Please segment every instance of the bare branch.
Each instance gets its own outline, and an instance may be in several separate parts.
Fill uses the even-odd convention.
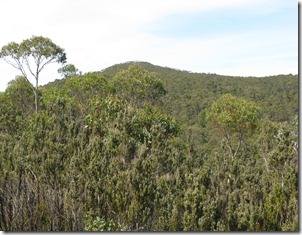
[[[54,57],[52,57],[52,58],[44,63],[41,67],[38,72],[40,73],[46,65],[52,63],[56,62]]]
[[[19,69],[19,65],[17,62],[17,65],[7,59],[8,58],[3,57],[4,61],[15,68],[19,70],[20,68]]]
[[[31,74],[36,78],[36,75],[33,73],[29,64],[28,58],[26,57],[22,59],[24,60],[27,67]]]

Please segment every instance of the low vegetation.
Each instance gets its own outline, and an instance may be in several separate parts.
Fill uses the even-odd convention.
[[[36,114],[35,97],[32,88],[25,77],[17,77],[0,96],[0,229],[6,231],[220,231],[298,231],[298,75],[282,75],[258,78],[254,77],[233,77],[176,70],[141,62],[130,62],[113,66],[100,72],[81,74],[73,65],[60,70],[65,78],[39,87],[39,109]]]

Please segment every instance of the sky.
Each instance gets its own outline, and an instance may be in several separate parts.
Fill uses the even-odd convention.
[[[0,48],[10,42],[20,42],[33,36],[41,36],[50,38],[54,43],[65,49],[67,56],[67,63],[73,64],[83,73],[102,70],[115,64],[130,61],[145,61],[157,65],[195,72],[214,73],[223,75],[242,76],[265,76],[281,74],[298,74],[298,2],[291,0],[147,0],[43,0],[0,0],[0,22],[1,27]],[[21,73],[0,58],[0,91],[4,91],[9,81]],[[52,64],[41,71],[39,84],[43,85],[53,80],[61,78],[57,71],[59,64]]]

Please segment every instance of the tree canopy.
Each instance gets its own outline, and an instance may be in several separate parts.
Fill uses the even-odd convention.
[[[214,101],[207,111],[206,116],[207,120],[211,121],[212,125],[217,129],[222,137],[226,140],[226,144],[229,148],[232,159],[236,156],[239,149],[241,145],[245,135],[249,134],[249,131],[253,130],[257,127],[259,115],[259,108],[256,104],[252,102],[248,102],[242,98],[238,98],[230,94],[225,94],[220,97],[217,101]],[[236,147],[232,146],[235,141],[236,143]]]
[[[162,83],[155,73],[152,73],[134,64],[129,66],[129,68],[118,73],[113,77],[112,83],[115,88],[117,93],[129,98],[135,103],[140,103],[148,101],[155,102],[166,93]]]
[[[58,73],[59,73],[65,78],[74,76],[81,75],[81,72],[72,64],[68,64],[58,69]]]

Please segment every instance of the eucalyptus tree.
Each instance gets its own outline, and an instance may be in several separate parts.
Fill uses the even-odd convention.
[[[48,64],[56,62],[64,64],[66,61],[66,55],[64,50],[49,39],[41,36],[33,36],[29,39],[25,39],[19,44],[15,42],[11,42],[4,46],[2,48],[0,52],[0,58],[2,58],[9,64],[20,71],[26,80],[30,83],[35,96],[35,110],[38,114],[38,96],[39,76],[41,72]],[[33,83],[30,81],[33,80],[29,77],[34,77]]]
[[[230,94],[225,94],[220,97],[217,101],[213,102],[207,111],[206,117],[218,131],[225,141],[228,148],[229,148],[230,156],[234,159],[238,152],[243,142],[245,135],[250,131],[256,128],[258,123],[260,106],[259,108],[254,102],[249,102],[242,98],[236,97]]]

